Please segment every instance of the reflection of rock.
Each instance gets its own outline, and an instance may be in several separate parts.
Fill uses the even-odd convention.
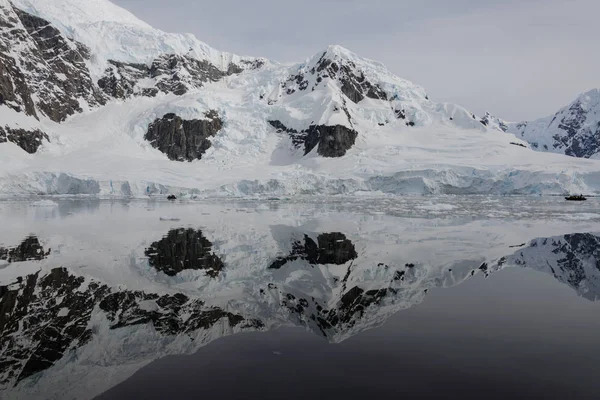
[[[332,264],[341,265],[356,258],[357,254],[354,246],[351,241],[347,239],[345,235],[341,233],[325,233],[318,236],[316,244],[309,236],[305,235],[304,239],[304,243],[297,241],[293,243],[293,249],[290,255],[285,257],[280,257],[271,263],[268,269],[278,269],[282,267],[287,263],[299,259],[305,260],[312,264]]]
[[[69,275],[65,269],[56,269],[44,276],[34,274],[18,280],[16,284],[0,287],[0,309],[3,311],[0,316],[0,341],[3,351],[0,366],[0,383],[4,386],[16,383],[34,374],[50,367],[58,360],[62,358],[67,349],[81,346],[88,342],[92,333],[87,327],[93,307],[98,298],[107,292],[107,288],[94,284],[89,286],[84,290],[80,290],[85,279]]]
[[[555,237],[535,239],[525,248],[502,260],[502,264],[523,266],[550,273],[558,280],[571,286],[582,296],[594,301],[600,297],[600,236],[592,233],[578,233]]]
[[[184,120],[178,116],[172,113],[164,115],[163,118],[156,120],[149,125],[145,139],[149,141],[151,145],[167,155],[171,160],[182,161],[192,161],[197,159],[201,159],[202,155],[211,147],[211,142],[209,139],[217,134],[223,128],[223,122],[215,111],[210,111],[205,114],[206,119],[198,120]]]
[[[263,327],[263,322],[256,320],[247,320],[242,316],[214,307],[205,306],[203,301],[192,299],[182,294],[164,295],[117,289],[70,273],[67,269],[59,268],[45,274],[39,273],[18,279],[15,284],[0,287],[0,345],[2,350],[0,360],[0,386],[8,387],[49,368],[68,354],[76,354],[77,350],[89,343],[98,332],[93,329],[92,316],[101,313],[95,320],[108,320],[110,331],[141,325],[151,325],[156,333],[165,337],[176,337],[183,334],[191,335],[211,328],[220,322],[229,329],[243,330],[255,330]]]
[[[4,260],[11,263],[35,260],[43,260],[50,254],[51,250],[45,251],[43,247],[36,236],[30,236],[23,240],[19,246],[12,248],[4,248],[0,247],[0,260]]]
[[[287,252],[267,265],[263,264],[268,257],[258,249],[270,248],[263,242],[223,244],[219,251],[231,251],[228,268],[218,279],[201,280],[181,274],[164,286],[164,276],[155,280],[156,290],[130,290],[74,274],[63,268],[19,278],[16,282],[0,288],[0,385],[7,387],[17,384],[17,392],[59,387],[54,379],[59,379],[65,390],[91,397],[125,379],[147,362],[168,354],[188,354],[215,339],[239,332],[271,329],[283,325],[301,326],[334,342],[342,341],[360,332],[380,325],[391,315],[421,302],[430,288],[456,285],[476,274],[489,276],[503,267],[519,265],[550,272],[558,279],[574,287],[591,299],[595,298],[599,271],[600,235],[580,234],[533,240],[528,247],[506,250],[515,253],[496,262],[479,258],[452,261],[440,267],[403,256],[400,248],[390,257],[377,246],[367,251],[363,243],[337,232],[306,236],[296,227],[278,226],[272,230],[274,241]],[[204,270],[213,277],[224,269],[225,262],[212,252],[212,245],[199,230],[175,228],[145,251],[151,265],[173,277],[185,269]],[[86,382],[100,377],[106,381],[88,395]]]
[[[207,275],[215,278],[224,267],[224,264],[218,256],[211,252],[212,244],[209,240],[205,238],[200,230],[186,229],[181,228],[172,230],[161,240],[153,243],[145,252],[149,260],[149,264],[158,270],[170,276],[174,276],[185,270],[205,270]]]

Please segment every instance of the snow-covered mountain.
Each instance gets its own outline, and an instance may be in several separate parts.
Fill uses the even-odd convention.
[[[297,65],[284,65],[263,58],[245,57],[217,51],[191,35],[166,33],[153,28],[107,0],[0,0],[0,144],[0,191],[1,195],[62,194],[84,194],[102,196],[140,196],[171,193],[212,196],[380,193],[494,193],[498,194],[584,192],[600,192],[600,165],[594,162],[532,152],[523,138],[501,133],[507,128],[502,121],[489,115],[478,117],[460,106],[433,102],[424,89],[389,72],[382,64],[362,58],[340,46],[330,46]]]
[[[581,95],[570,104],[551,116],[528,122],[523,122],[515,124],[509,124],[507,131],[530,143],[533,149],[569,155],[573,157],[594,158],[600,158],[600,89],[593,89]]]

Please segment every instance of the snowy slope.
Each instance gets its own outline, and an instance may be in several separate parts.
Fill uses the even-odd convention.
[[[362,192],[397,194],[452,193],[539,194],[571,192],[600,193],[600,162],[533,152],[524,140],[503,132],[502,122],[488,115],[480,118],[458,105],[437,103],[429,98],[424,89],[391,73],[382,64],[362,58],[341,46],[330,46],[297,65],[287,66],[259,58],[241,57],[216,51],[190,35],[170,34],[154,29],[108,1],[58,0],[0,0],[0,7],[18,29],[2,33],[7,48],[18,40],[24,44],[20,52],[0,52],[15,67],[9,71],[13,80],[25,74],[24,84],[14,88],[0,86],[0,95],[31,100],[0,105],[0,125],[13,130],[18,120],[37,129],[11,134],[0,147],[0,157],[11,161],[0,165],[0,195],[75,194],[136,197],[174,193],[193,196],[272,196],[356,194]],[[67,48],[75,63],[62,65],[45,58],[48,37],[61,49]],[[36,153],[32,156],[14,148],[21,136],[38,132],[36,140],[26,145]],[[22,65],[31,56],[39,59],[45,73],[27,74]],[[49,81],[56,90],[37,90]],[[73,81],[81,90],[68,89]],[[29,117],[16,117],[14,110]],[[45,24],[41,35],[36,27]],[[65,71],[75,71],[72,78]]]
[[[531,144],[535,150],[564,154],[575,157],[594,158],[600,158],[600,89],[593,89],[581,95],[570,104],[551,116],[528,122],[523,122],[516,124],[509,124],[508,131]]]

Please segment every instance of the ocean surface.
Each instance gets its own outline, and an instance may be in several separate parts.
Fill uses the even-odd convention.
[[[573,204],[559,197],[528,197],[446,196],[436,197],[274,199],[267,201],[116,201],[75,198],[0,200],[0,399],[193,399],[211,397],[223,399],[391,398],[596,399],[600,390],[600,302],[600,199]]]

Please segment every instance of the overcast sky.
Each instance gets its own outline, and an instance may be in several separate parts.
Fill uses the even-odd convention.
[[[532,119],[552,114],[560,107],[566,105],[582,92],[600,86],[600,44],[598,30],[600,0],[309,0],[298,1],[278,0],[200,0],[112,0],[155,27],[170,32],[190,32],[214,48],[244,55],[262,56],[282,62],[302,61],[331,44],[339,44],[365,57],[383,62],[393,73],[425,87],[432,100],[458,103],[480,114],[487,110],[507,120]]]

